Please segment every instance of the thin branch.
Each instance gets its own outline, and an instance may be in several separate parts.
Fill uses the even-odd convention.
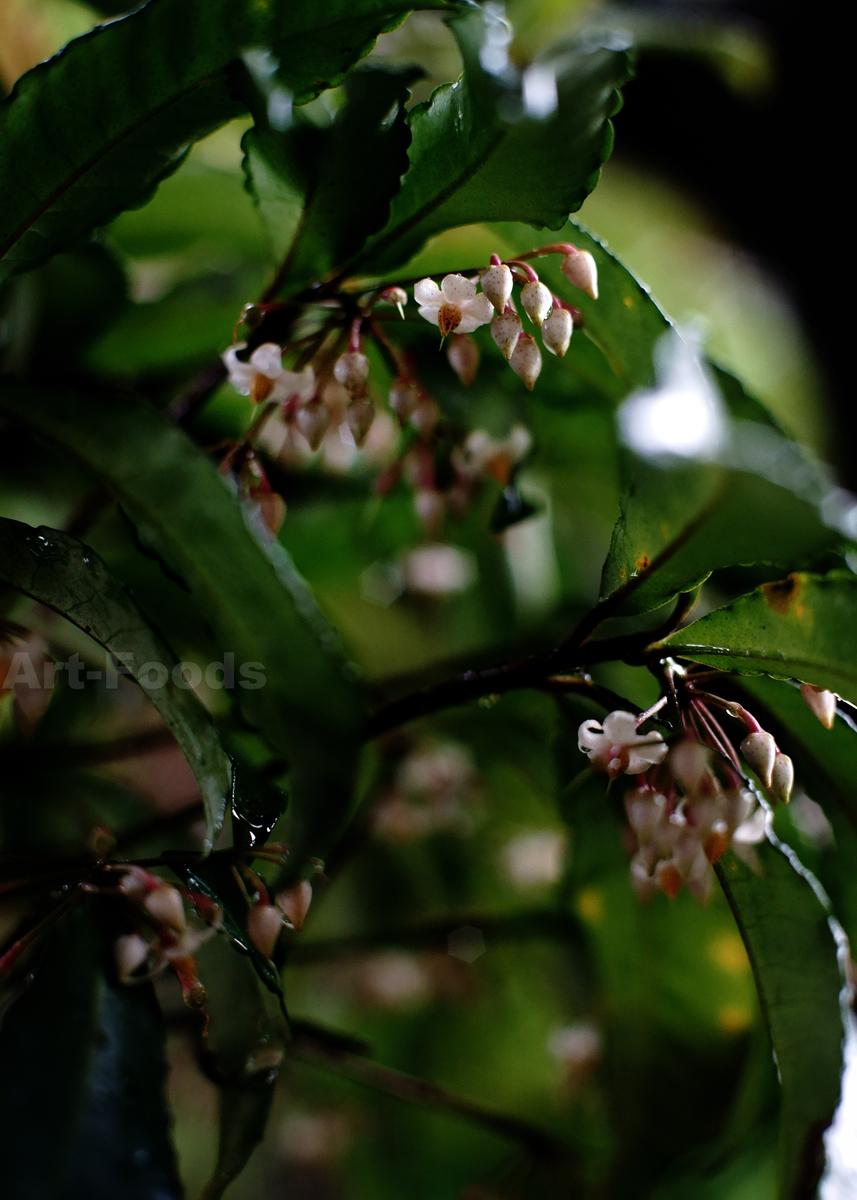
[[[396,1098],[423,1105],[463,1117],[497,1135],[520,1143],[533,1155],[541,1158],[565,1160],[574,1157],[571,1148],[542,1129],[522,1119],[496,1111],[433,1083],[371,1061],[345,1047],[341,1038],[326,1036],[324,1031],[308,1023],[296,1021],[292,1024],[294,1036],[289,1048],[290,1056],[311,1064],[330,1068],[358,1082]]]

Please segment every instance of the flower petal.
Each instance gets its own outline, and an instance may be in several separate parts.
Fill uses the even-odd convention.
[[[436,326],[439,324],[439,315],[441,304],[440,302],[435,306],[423,305],[418,310],[419,314],[425,319]]]
[[[316,385],[314,373],[312,367],[307,367],[301,372],[295,372],[283,370],[277,380],[270,398],[281,402],[295,396],[302,402],[310,400],[315,393]]]
[[[595,719],[588,719],[581,724],[578,731],[578,742],[581,752],[594,751],[600,749],[610,742],[606,737],[600,724]]]
[[[476,297],[476,284],[466,279],[461,274],[448,274],[442,281],[442,289],[447,301],[460,306]],[[493,315],[493,309],[486,297],[486,301]]]
[[[464,302],[461,306],[465,317],[473,317],[481,324],[487,323],[491,321],[494,315],[494,310],[488,297],[481,293]]]
[[[433,279],[426,278],[414,284],[414,296],[415,300],[419,305],[428,306],[439,308],[445,302],[438,285]]]
[[[607,715],[603,722],[604,734],[615,744],[633,743],[637,737],[637,723],[634,714],[621,710],[617,710]]]
[[[273,343],[265,343],[256,348],[250,356],[250,364],[254,367],[256,372],[264,375],[272,379],[276,379],[282,371],[282,352],[280,347]]]

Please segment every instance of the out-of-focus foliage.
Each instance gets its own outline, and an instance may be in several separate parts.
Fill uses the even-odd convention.
[[[853,688],[855,503],[817,459],[828,433],[813,367],[778,287],[727,243],[696,204],[626,160],[603,165],[636,40],[706,57],[738,88],[767,87],[764,47],[723,20],[692,44],[662,17],[539,0],[480,6],[437,2],[410,16],[396,0],[293,4],[78,4],[61,0],[0,0],[0,201],[5,277],[0,298],[0,1151],[8,1194],[52,1200],[258,1195],[355,1200],[619,1197],[782,1200],[813,1196],[824,1165],[823,1133],[839,1101],[849,936],[857,935]],[[501,357],[486,322],[464,342],[416,316],[413,283],[528,255],[555,241],[590,253],[598,269],[598,299],[570,283],[559,252],[516,266],[515,305],[530,268],[576,316],[566,356],[547,355],[531,392]],[[580,723],[647,709],[666,696],[652,723],[672,748],[647,779],[670,796],[657,864],[633,886],[629,870],[652,845],[634,812],[642,776],[608,779],[577,747]],[[708,831],[697,895],[674,889],[666,850],[706,804],[702,779],[754,815]],[[286,373],[313,367],[319,400],[268,392],[259,371],[239,395],[219,356],[241,338],[234,381],[258,346],[284,346]],[[797,772],[790,806],[737,746],[757,722]],[[803,703],[797,681],[843,693],[830,730]],[[337,383],[335,363],[348,350],[367,354],[366,392]],[[418,384],[413,419],[388,399],[399,384]],[[691,768],[674,765],[683,740],[711,747]],[[105,652],[135,654],[131,678],[105,662]],[[403,285],[405,321],[385,289]]]

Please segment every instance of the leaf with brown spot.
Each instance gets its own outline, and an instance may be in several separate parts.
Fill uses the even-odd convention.
[[[704,616],[660,642],[666,653],[741,674],[765,674],[778,678],[794,678],[831,690],[857,703],[857,578],[849,572],[832,572],[826,576],[798,573],[779,583],[765,585],[731,603]]]

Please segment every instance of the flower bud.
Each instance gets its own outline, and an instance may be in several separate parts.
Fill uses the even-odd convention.
[[[447,352],[448,361],[464,385],[469,387],[473,382],[477,372],[480,357],[478,348],[472,338],[466,335],[455,334],[451,340]]]
[[[317,450],[327,430],[330,419],[330,414],[328,408],[318,400],[314,400],[300,408],[295,415],[295,423],[299,431],[307,441],[313,451]]]
[[[791,759],[779,751],[776,755],[771,775],[771,779],[769,787],[772,794],[775,798],[785,804],[789,804],[794,778],[794,767]]]
[[[532,280],[523,286],[521,293],[521,303],[531,321],[536,325],[541,326],[553,307],[553,298],[549,289],[540,280]]]
[[[492,319],[490,328],[493,339],[506,360],[510,360],[523,327],[520,319],[516,313],[510,311],[497,315]]]
[[[375,418],[375,410],[371,401],[364,397],[353,402],[346,411],[346,419],[350,430],[358,447],[362,446]]]
[[[402,319],[404,319],[404,306],[407,302],[408,297],[406,291],[400,287],[394,286],[384,290],[381,297],[385,302],[397,308]]]
[[[741,743],[740,748],[745,760],[758,776],[766,788],[771,788],[771,777],[777,754],[776,744],[772,735],[761,730],[748,735]]]
[[[565,355],[569,345],[573,329],[573,319],[571,313],[564,309],[555,307],[542,326],[542,336],[545,347],[552,353],[561,358]]]
[[[247,931],[251,941],[258,951],[266,958],[270,959],[279,936],[284,924],[282,915],[275,907],[268,903],[258,903],[250,910],[247,920]]]
[[[336,360],[333,370],[335,380],[343,386],[352,395],[357,393],[366,381],[369,373],[369,364],[365,354],[359,351],[350,351],[343,354]]]
[[[271,534],[276,537],[283,523],[286,513],[286,503],[278,493],[270,492],[259,495],[256,499],[263,522]]]
[[[299,882],[276,896],[276,904],[284,916],[288,925],[298,932],[302,930],[306,916],[312,900],[313,892],[311,883],[307,880],[300,880]]]
[[[836,695],[828,690],[822,689],[810,684],[802,683],[800,689],[801,695],[808,708],[819,720],[826,729],[833,729],[836,712]]]
[[[389,405],[403,424],[407,421],[418,405],[420,396],[418,385],[414,382],[406,379],[399,379],[392,385],[389,396]]]
[[[482,274],[481,281],[482,290],[494,307],[498,314],[502,314],[512,293],[513,279],[511,270],[504,263],[496,266],[491,266]]]
[[[184,932],[186,925],[186,918],[182,898],[177,889],[168,884],[164,884],[148,894],[143,902],[144,908],[160,923],[180,934]]]
[[[597,266],[593,257],[588,251],[578,251],[577,253],[566,256],[563,260],[561,266],[562,272],[571,283],[589,295],[594,299],[598,298]]]
[[[438,531],[444,512],[444,504],[443,497],[435,490],[426,488],[418,490],[414,497],[414,507],[417,515],[428,533],[432,535]]]
[[[532,391],[542,366],[542,360],[540,352],[534,339],[531,335],[522,333],[519,338],[510,358],[510,365],[515,372],[522,380],[528,389]]]

